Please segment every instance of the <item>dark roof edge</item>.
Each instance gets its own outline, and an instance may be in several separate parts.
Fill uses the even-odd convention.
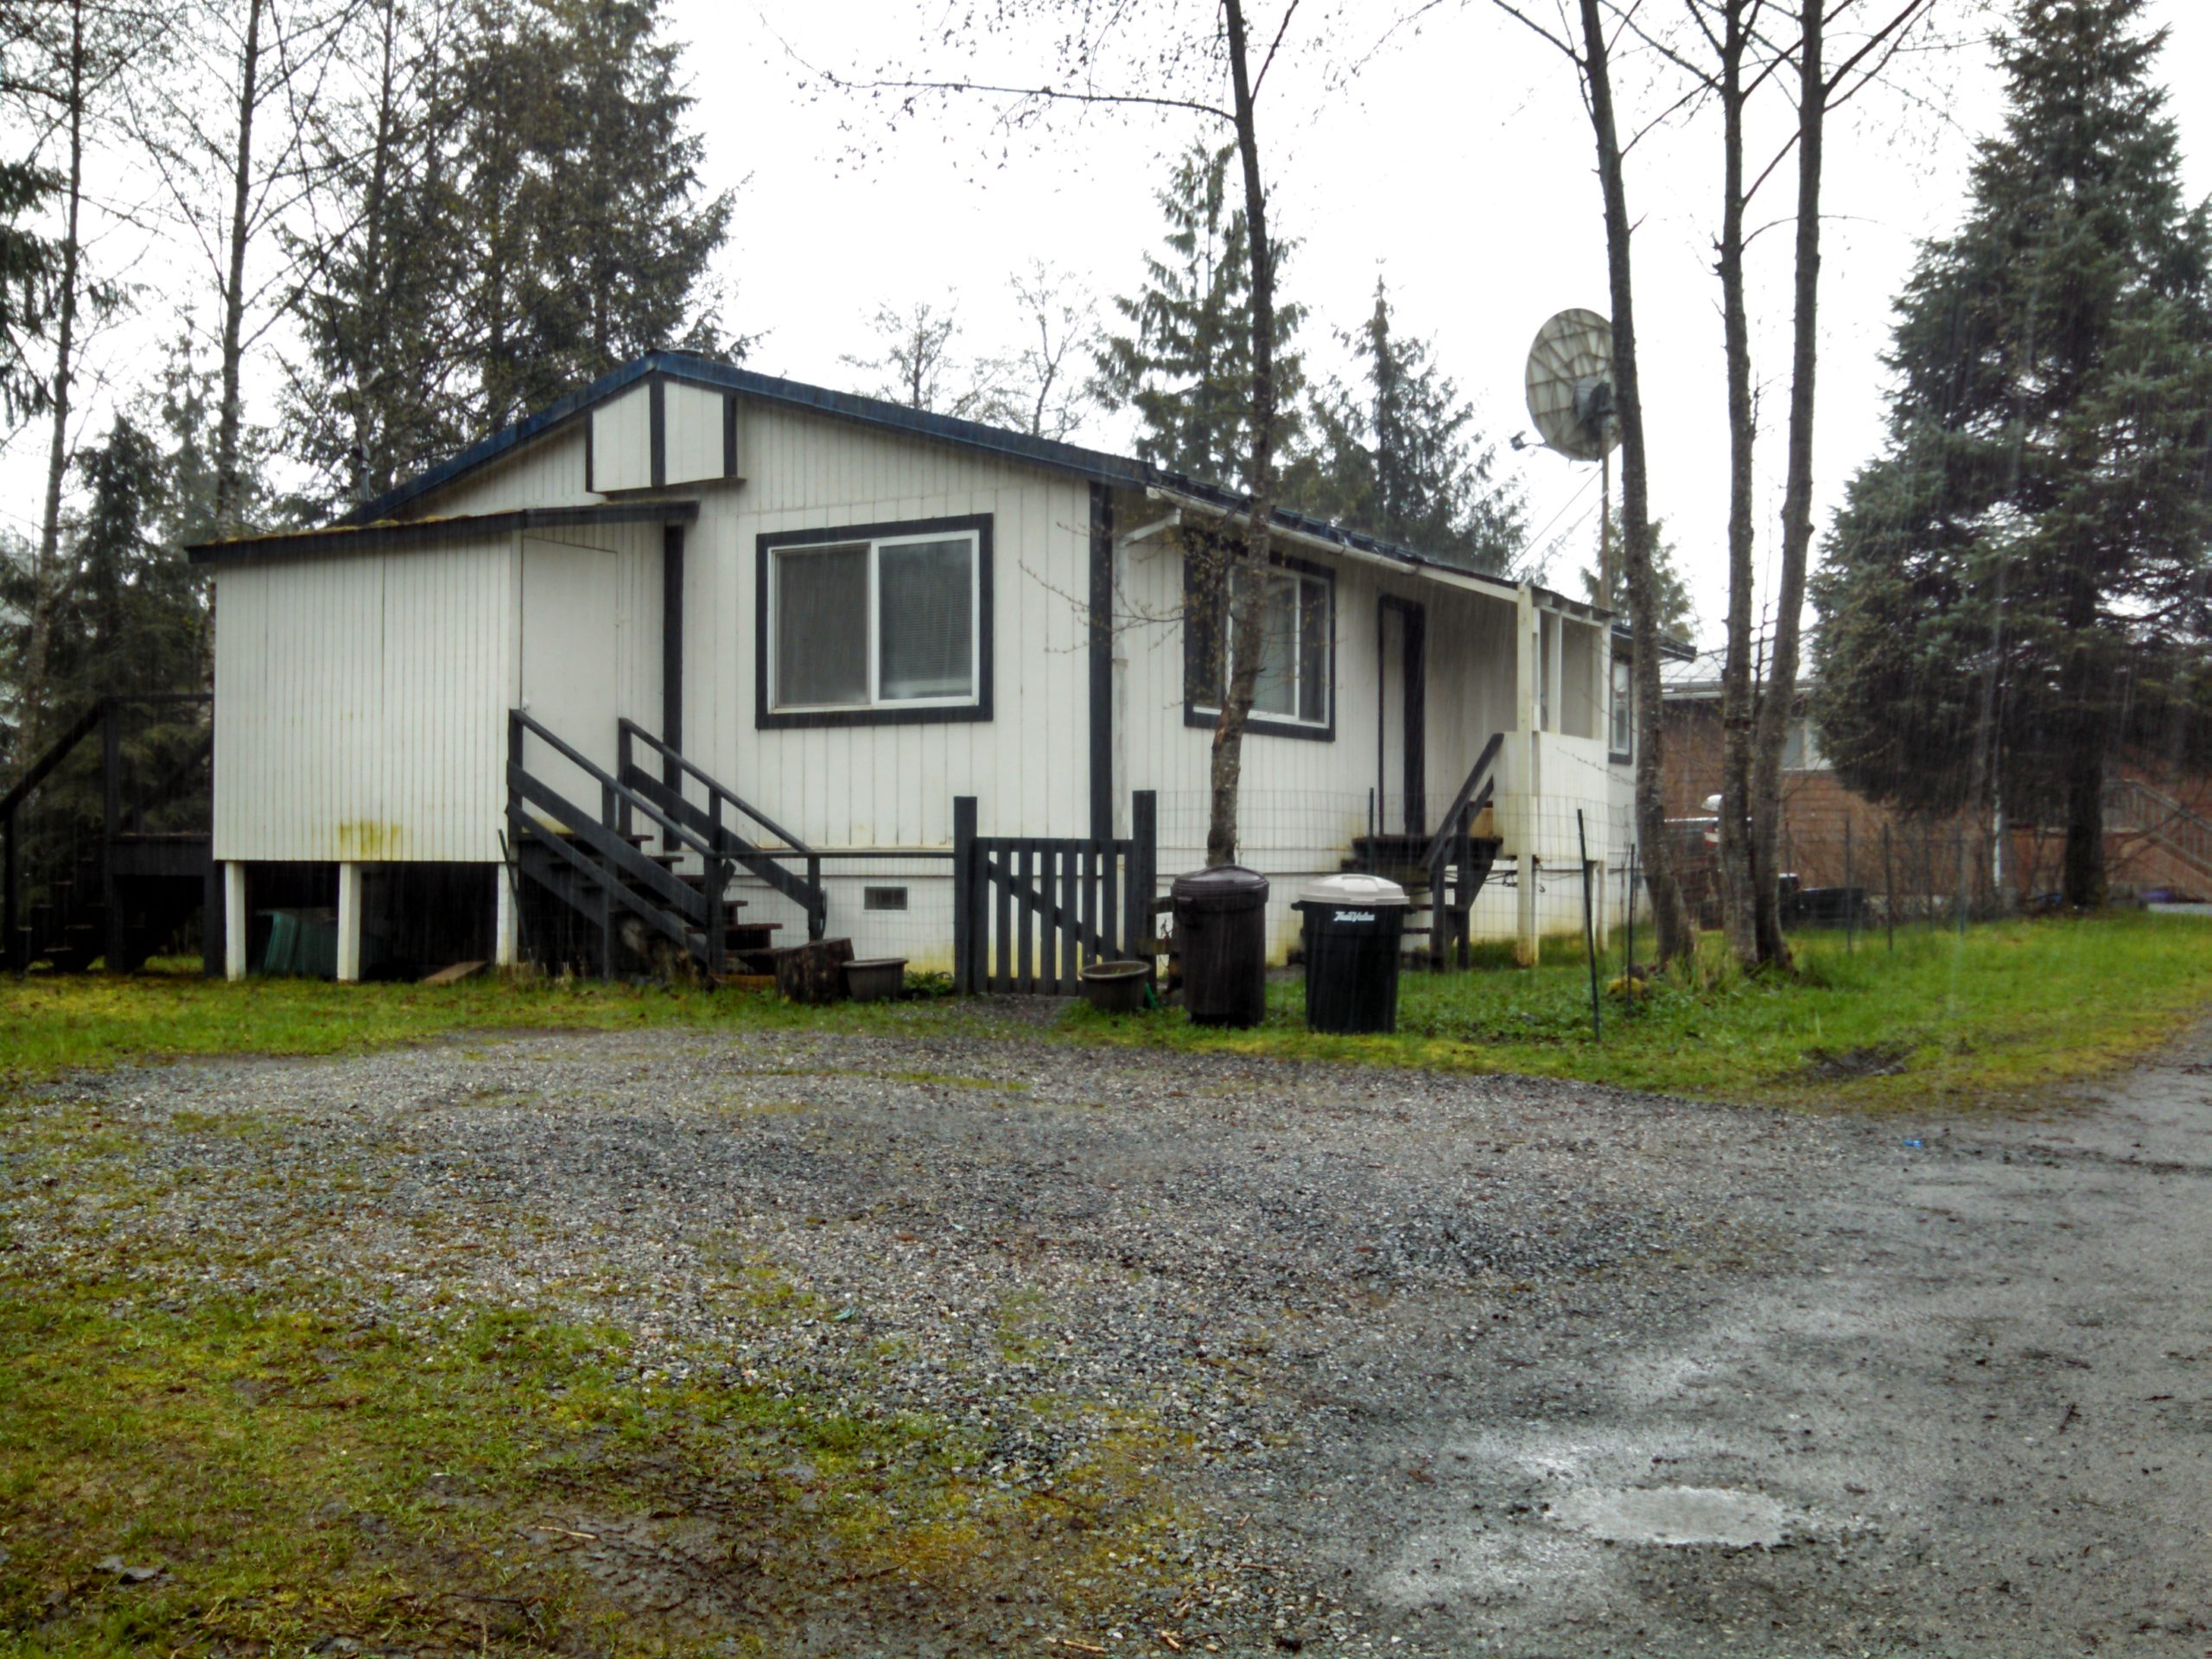
[[[652,376],[661,375],[836,419],[956,444],[965,448],[1125,489],[1166,488],[1234,512],[1249,505],[1244,494],[1130,458],[762,373],[690,353],[658,350],[623,366],[489,437],[347,515],[340,524],[349,525],[385,519],[400,507],[555,430],[595,404]],[[1411,566],[1429,566],[1483,577],[1486,573],[1280,507],[1272,514],[1274,524]]]
[[[203,543],[185,549],[193,564],[202,565],[312,553],[346,554],[389,550],[531,530],[593,524],[692,523],[698,518],[699,504],[694,499],[659,499],[586,505],[520,509],[493,513],[404,521],[384,521]]]

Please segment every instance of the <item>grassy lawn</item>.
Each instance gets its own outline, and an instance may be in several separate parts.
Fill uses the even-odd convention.
[[[1065,1468],[1050,1495],[1000,1490],[977,1471],[980,1447],[929,1418],[842,1408],[783,1379],[659,1382],[623,1374],[624,1336],[504,1312],[457,1313],[426,1334],[361,1325],[327,1288],[296,1285],[256,1296],[150,1292],[145,1281],[0,1274],[0,1653],[30,1656],[325,1651],[322,1643],[490,1653],[722,1654],[779,1650],[791,1632],[834,1616],[824,1597],[887,1593],[983,1606],[1007,1584],[1085,1585],[1117,1557],[1122,1583],[1169,1573],[1148,1559],[1163,1498],[1135,1470],[1146,1452],[1133,1435]],[[1055,1597],[1061,1617],[1080,1629],[1096,1619],[1080,1591]]]
[[[173,1260],[137,1241],[128,1138],[92,1101],[36,1104],[22,1087],[69,1068],[192,1054],[344,1052],[467,1031],[655,1028],[1001,1033],[1039,1030],[946,999],[815,1010],[767,996],[478,980],[447,988],[207,981],[177,973],[0,982],[0,1131],[18,1188],[74,1246],[51,1255],[0,1231],[0,1655],[414,1650],[642,1655],[781,1650],[798,1630],[842,1615],[860,1632],[929,1629],[941,1610],[1033,1599],[1045,1630],[1098,1631],[1130,1603],[1187,1605],[1194,1569],[1175,1554],[1161,1431],[1135,1414],[1043,1493],[995,1485],[971,1433],[829,1392],[804,1370],[741,1371],[707,1354],[689,1382],[640,1370],[622,1332],[454,1302],[397,1325],[360,1317],[348,1288],[292,1275],[280,1254],[206,1236]],[[1745,979],[1708,958],[1628,1004],[1610,992],[1602,1044],[1590,1035],[1586,964],[1559,950],[1539,969],[1407,978],[1397,1036],[1339,1039],[1306,1034],[1297,982],[1274,984],[1267,1023],[1247,1033],[1198,1030],[1173,1010],[1114,1021],[1071,1007],[1049,1029],[1057,1040],[1538,1074],[1738,1098],[1887,1105],[2013,1096],[2124,1065],[2181,1031],[2212,1001],[2212,926],[2197,919],[2130,915],[1900,935],[1897,945],[1808,935],[1796,976]],[[762,1294],[748,1317],[803,1325],[823,1310]],[[1071,1410],[1042,1395],[1013,1410]]]
[[[943,1004],[928,1001],[817,1009],[790,1005],[766,993],[718,993],[570,982],[504,980],[486,975],[445,988],[404,984],[340,985],[308,979],[256,979],[233,983],[202,978],[196,962],[179,961],[126,979],[40,974],[0,982],[0,1083],[33,1081],[67,1070],[133,1061],[229,1054],[323,1055],[355,1052],[463,1032],[794,1027],[832,1023],[841,1029],[901,1029],[943,1014]]]
[[[1513,969],[1500,958],[1469,974],[1408,975],[1402,983],[1400,1033],[1390,1038],[1318,1038],[1303,1031],[1301,986],[1292,977],[1274,983],[1264,1026],[1234,1033],[1195,1028],[1175,1009],[1115,1020],[1071,1007],[1055,1029],[1065,1039],[1535,1074],[1717,1096],[1889,1102],[1923,1096],[2001,1096],[2107,1072],[2172,1038],[2212,1001],[2212,925],[2198,918],[2124,913],[2086,920],[2037,920],[1899,933],[1892,953],[1878,933],[1847,954],[1840,933],[1802,934],[1796,976],[1745,978],[1726,967],[1711,936],[1697,971],[1656,983],[1630,1006],[1616,987],[1604,995],[1604,1040],[1592,1039],[1587,972],[1578,944],[1554,944],[1539,969]],[[200,1054],[340,1054],[456,1033],[542,1030],[814,1028],[898,1033],[958,1024],[976,1030],[1036,1029],[983,1020],[950,998],[810,1009],[772,995],[480,978],[449,987],[334,985],[306,980],[210,982],[181,965],[125,981],[42,975],[0,984],[0,1083],[35,1081],[71,1068]]]
[[[1245,1033],[1203,1030],[1170,1011],[1116,1020],[1075,1010],[1062,1029],[1087,1040],[1548,1076],[1724,1098],[1838,1101],[1869,1104],[2007,1097],[2120,1069],[2178,1034],[2212,1003],[2212,925],[2202,918],[2128,912],[2083,920],[2032,920],[1897,934],[1893,954],[1878,932],[1848,951],[1841,933],[1807,932],[1792,940],[1801,963],[1795,976],[1744,976],[1727,966],[1717,937],[1707,935],[1697,971],[1657,982],[1629,1006],[1617,983],[1602,991],[1603,1041],[1592,1039],[1588,969],[1579,941],[1548,950],[1543,967],[1404,978],[1395,1037],[1320,1037],[1304,1031],[1302,988],[1294,982],[1273,984],[1265,1024]]]

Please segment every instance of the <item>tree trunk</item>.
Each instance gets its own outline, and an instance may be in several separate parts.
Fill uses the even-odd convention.
[[[1579,0],[1585,52],[1583,63],[1604,196],[1613,340],[1615,403],[1621,428],[1624,566],[1632,626],[1637,710],[1636,815],[1642,859],[1656,916],[1658,957],[1662,963],[1691,952],[1695,939],[1679,887],[1665,824],[1659,665],[1661,635],[1651,568],[1647,461],[1636,350],[1630,238],[1631,234],[1613,107],[1600,0]]]
[[[1717,267],[1722,288],[1727,411],[1730,433],[1727,606],[1722,687],[1723,748],[1717,861],[1722,918],[1727,946],[1738,963],[1749,967],[1758,960],[1750,829],[1753,704],[1751,669],[1754,543],[1754,423],[1744,264],[1745,212],[1743,59],[1746,46],[1745,0],[1726,0],[1720,90],[1724,119],[1724,210]]]
[[[214,511],[218,536],[237,535],[243,484],[241,468],[242,409],[240,387],[245,273],[245,251],[251,189],[253,126],[257,99],[261,25],[268,0],[247,0],[246,35],[240,62],[237,124],[233,163],[233,188],[225,288],[221,359],[221,395],[216,458],[217,467]]]
[[[66,223],[57,304],[56,356],[51,389],[49,451],[39,543],[33,565],[28,636],[22,681],[18,687],[20,763],[34,760],[43,741],[53,611],[60,594],[58,575],[61,500],[68,460],[68,423],[72,410],[74,339],[79,270],[86,58],[84,0],[72,0],[67,100],[69,162]]]
[[[1799,175],[1796,243],[1794,341],[1782,557],[1775,602],[1775,630],[1766,686],[1758,713],[1751,778],[1752,850],[1759,961],[1780,968],[1789,967],[1792,957],[1781,927],[1777,855],[1781,812],[1781,762],[1788,729],[1795,711],[1798,648],[1812,527],[1821,190],[1825,113],[1829,93],[1822,60],[1825,0],[1803,0],[1799,53]]]
[[[1226,589],[1231,611],[1230,653],[1222,710],[1214,729],[1211,760],[1211,804],[1206,855],[1208,866],[1233,862],[1238,849],[1242,742],[1256,687],[1266,613],[1264,581],[1273,511],[1276,391],[1273,358],[1274,324],[1273,270],[1241,0],[1224,0],[1237,139],[1244,188],[1250,271],[1252,346],[1251,433],[1248,487],[1249,513],[1240,556],[1234,557]],[[1240,565],[1249,575],[1240,584],[1233,578]]]
[[[2108,899],[2108,892],[2104,857],[2103,803],[2104,768],[2102,749],[2094,734],[2085,733],[2076,744],[2068,780],[2066,827],[2063,861],[2063,890],[2067,905],[2079,910],[2101,909]]]

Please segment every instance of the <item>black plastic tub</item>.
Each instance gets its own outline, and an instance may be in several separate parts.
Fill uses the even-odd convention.
[[[1146,1006],[1146,993],[1153,975],[1152,964],[1141,961],[1102,961],[1087,965],[1081,969],[1084,994],[1090,1007],[1102,1014],[1118,1014],[1138,1012]]]

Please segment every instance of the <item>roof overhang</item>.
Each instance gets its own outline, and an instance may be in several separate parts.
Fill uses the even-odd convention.
[[[1491,575],[1426,558],[1409,550],[1375,542],[1319,523],[1278,516],[1269,532],[1271,540],[1320,551],[1491,597],[1516,599],[1521,587],[1510,579]],[[1249,524],[1250,512],[1229,503],[1172,486],[1154,486],[1147,489],[1147,499],[1227,524]]]
[[[301,556],[336,556],[448,543],[535,530],[636,524],[688,524],[696,520],[700,505],[692,499],[662,499],[587,505],[531,508],[493,513],[400,521],[382,521],[211,542],[193,545],[185,550],[194,565],[207,565]]]

